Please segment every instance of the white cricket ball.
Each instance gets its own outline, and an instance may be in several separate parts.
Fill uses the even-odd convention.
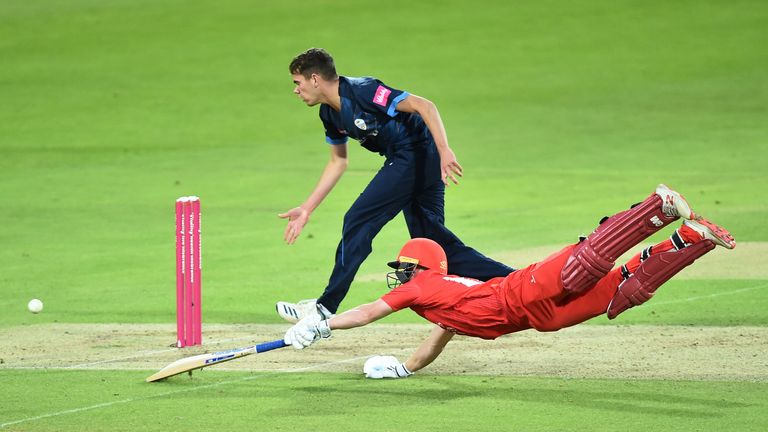
[[[28,306],[28,310],[33,313],[37,314],[43,310],[43,303],[41,300],[37,299],[33,299],[29,301]]]

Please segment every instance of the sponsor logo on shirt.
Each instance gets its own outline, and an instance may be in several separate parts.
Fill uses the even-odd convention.
[[[364,120],[359,118],[357,119],[355,119],[354,122],[355,126],[362,130],[366,130],[367,128],[367,126]]]
[[[386,107],[388,101],[388,97],[391,93],[391,90],[381,85],[379,85],[374,95],[373,102],[378,105]]]
[[[470,287],[478,285],[482,283],[481,281],[464,277],[460,277],[444,276],[443,279],[447,281],[459,283],[464,285],[468,287]]]

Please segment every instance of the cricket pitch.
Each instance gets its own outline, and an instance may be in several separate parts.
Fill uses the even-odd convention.
[[[768,381],[768,329],[761,327],[620,326],[582,325],[551,333],[525,331],[490,341],[458,336],[451,341],[439,359],[418,374],[423,375],[489,375],[587,378]],[[85,324],[41,324],[0,329],[0,369],[144,370],[149,374],[182,357],[247,346],[280,338],[289,325],[203,325],[204,342],[202,346],[178,349],[171,346],[175,340],[175,325]],[[284,372],[311,371],[338,372],[362,375],[362,366],[366,357],[374,355],[393,355],[404,361],[430,332],[430,325],[374,324],[361,329],[335,332],[333,337],[302,351],[297,351],[289,347],[252,356],[195,372],[220,371]],[[187,379],[182,376],[171,379]]]

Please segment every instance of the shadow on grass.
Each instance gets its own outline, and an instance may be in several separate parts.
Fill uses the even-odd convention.
[[[706,398],[673,394],[666,389],[662,391],[649,390],[627,391],[625,383],[619,382],[605,384],[605,390],[579,389],[580,383],[569,380],[567,387],[551,388],[530,387],[530,383],[519,383],[507,385],[497,383],[486,385],[434,379],[424,385],[416,380],[367,382],[359,386],[359,377],[354,382],[333,388],[308,386],[296,387],[295,391],[321,395],[332,398],[348,398],[353,395],[382,404],[408,402],[417,406],[431,405],[471,398],[484,399],[488,404],[521,403],[526,404],[549,405],[559,410],[580,409],[589,409],[615,412],[623,415],[632,414],[695,419],[718,418],[728,415],[726,410],[752,407],[752,404],[728,400],[731,395],[713,392],[712,398]],[[563,386],[562,382],[546,382],[543,386]],[[595,383],[589,383],[593,388]]]

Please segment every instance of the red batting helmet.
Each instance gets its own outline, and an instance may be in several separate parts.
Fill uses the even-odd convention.
[[[396,261],[388,263],[389,266],[397,270],[387,274],[387,283],[389,288],[392,289],[402,284],[409,282],[413,276],[417,267],[434,270],[443,275],[447,275],[447,260],[445,252],[439,244],[431,240],[424,238],[415,238],[408,241],[401,250]]]
[[[397,260],[392,262],[388,263],[389,266],[396,269],[400,267],[401,263],[407,263],[414,264],[420,267],[434,270],[446,276],[447,272],[447,257],[442,247],[434,241],[426,238],[413,238],[406,243],[399,252]]]

